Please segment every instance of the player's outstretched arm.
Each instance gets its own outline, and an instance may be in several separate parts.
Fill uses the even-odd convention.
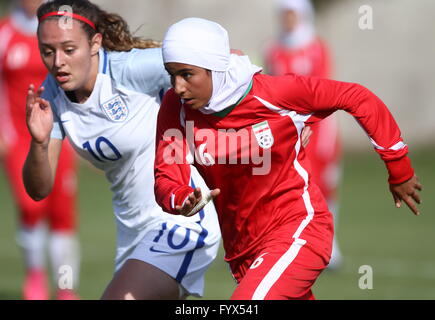
[[[390,184],[390,190],[393,196],[394,201],[397,208],[401,208],[402,201],[404,201],[410,209],[415,215],[419,215],[420,212],[416,205],[421,203],[420,195],[417,191],[422,191],[422,185],[420,184],[416,175],[415,174],[412,178],[400,184]]]
[[[415,215],[420,214],[417,206],[420,202],[420,196],[417,191],[421,190],[421,186],[415,174],[408,156],[408,147],[403,141],[399,127],[386,105],[372,92],[359,84],[307,77],[300,77],[293,75],[284,77],[277,77],[278,81],[286,81],[291,83],[292,90],[282,91],[283,98],[277,95],[282,106],[287,107],[303,114],[311,113],[322,118],[328,113],[340,109],[350,113],[358,122],[370,138],[375,150],[385,163],[389,174],[388,179],[393,198],[397,207],[401,206],[403,200]]]
[[[49,101],[40,97],[45,88],[41,87],[35,92],[34,85],[30,85],[27,96],[26,105],[26,121],[29,132],[32,138],[28,155],[23,168],[23,181],[27,192],[31,198],[37,201],[44,199],[51,191],[54,181],[56,167],[62,144],[62,141],[57,139],[50,139],[51,131],[53,127],[53,115]]]
[[[177,205],[175,208],[181,215],[187,216],[191,216],[195,214],[201,210],[207,203],[216,197],[220,193],[220,189],[215,189],[211,191],[203,196],[202,193],[201,188],[197,187],[192,193],[188,195],[182,206]]]

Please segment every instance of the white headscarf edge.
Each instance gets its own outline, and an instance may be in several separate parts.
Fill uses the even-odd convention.
[[[200,109],[201,112],[208,114],[219,112],[234,104],[244,95],[250,84],[254,75],[262,70],[261,68],[252,64],[248,56],[241,56],[234,54],[230,54],[230,49],[228,35],[227,31],[223,27],[216,23],[211,21],[199,18],[188,18],[180,21],[171,26],[168,30],[163,41],[163,59],[165,63],[170,62],[176,62],[188,64],[204,68],[212,71],[213,90],[211,99],[207,105]]]

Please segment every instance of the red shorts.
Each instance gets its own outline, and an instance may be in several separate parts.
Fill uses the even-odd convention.
[[[27,139],[19,139],[20,142],[9,147],[5,160],[5,167],[7,176],[12,189],[14,199],[19,211],[21,224],[28,227],[32,227],[42,220],[47,219],[51,229],[59,231],[74,231],[76,223],[76,210],[75,206],[76,196],[76,161],[73,149],[66,140],[63,144],[59,160],[57,170],[55,181],[51,194],[45,199],[37,202],[33,200],[27,194],[22,179],[22,169],[29,150],[29,144],[22,141]]]
[[[261,300],[265,299],[272,300],[295,299],[315,299],[311,289],[315,281],[321,273],[328,265],[332,248],[333,229],[332,216],[328,211],[317,218],[315,214],[298,238],[292,238],[302,222],[302,219],[282,226],[273,232],[268,234],[263,243],[256,252],[230,262],[230,266],[238,285],[231,298],[233,300]]]

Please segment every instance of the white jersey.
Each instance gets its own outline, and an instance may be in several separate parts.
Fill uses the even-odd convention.
[[[209,241],[219,241],[220,233],[215,210],[211,204],[204,208],[205,214],[191,217],[178,216],[165,213],[156,203],[154,193],[154,169],[156,122],[161,98],[170,85],[169,77],[163,66],[161,49],[134,49],[129,52],[108,52],[100,49],[99,71],[93,91],[84,104],[72,103],[63,90],[59,88],[53,77],[49,75],[44,84],[45,90],[42,97],[50,101],[54,115],[54,125],[51,138],[62,139],[66,136],[79,155],[90,162],[96,167],[104,171],[110,183],[113,194],[113,205],[117,227],[117,250],[116,259],[117,269],[122,264],[146,233],[153,229],[158,229],[164,221],[184,226],[200,224],[206,230]],[[194,171],[192,183],[206,187],[198,173]]]

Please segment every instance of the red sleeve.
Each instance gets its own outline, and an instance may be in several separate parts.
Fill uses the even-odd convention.
[[[155,175],[155,194],[157,203],[162,207],[165,212],[175,214],[179,214],[175,209],[175,205],[182,205],[187,196],[194,190],[189,186],[190,172],[190,166],[187,161],[188,149],[184,133],[185,131],[180,122],[180,115],[181,105],[180,100],[172,89],[165,94],[158,114],[156,138]]]
[[[389,183],[394,184],[402,183],[410,179],[414,174],[409,158],[407,157],[408,147],[403,141],[399,127],[385,104],[374,94],[366,88],[358,84],[325,79],[288,75],[281,77],[276,77],[275,81],[271,87],[277,106],[286,109],[294,110],[300,113],[307,114],[313,113],[312,120],[320,119],[337,110],[343,110],[351,114],[365,131],[370,138],[375,150],[386,164],[389,174]]]

